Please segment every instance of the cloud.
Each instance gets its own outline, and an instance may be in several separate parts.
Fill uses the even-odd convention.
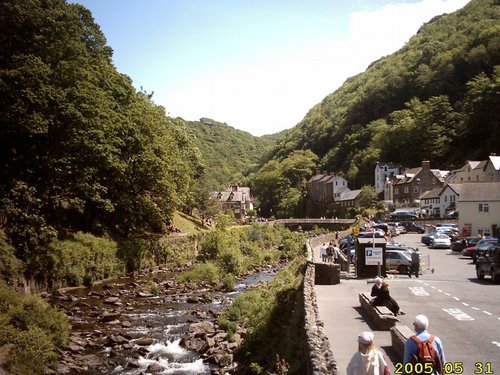
[[[351,15],[348,37],[344,40],[312,42],[305,46],[300,46],[278,58],[264,59],[256,64],[241,65],[185,84],[173,92],[159,97],[158,104],[164,104],[172,117],[179,116],[189,120],[197,120],[202,117],[209,117],[258,136],[277,132],[295,126],[306,114],[308,110],[330,93],[334,91],[349,77],[365,70],[370,63],[401,48],[420,27],[434,16],[446,12],[451,12],[465,5],[467,0],[424,0],[417,3],[391,4],[370,12],[358,12]]]

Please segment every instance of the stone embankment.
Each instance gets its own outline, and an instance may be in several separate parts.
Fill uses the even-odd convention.
[[[320,318],[314,286],[317,279],[331,281],[332,284],[340,282],[340,266],[332,264],[314,264],[313,249],[322,243],[330,241],[334,235],[326,235],[307,240],[308,262],[304,282],[304,287],[303,294],[304,298],[305,320],[305,333],[308,362],[308,374],[319,375],[335,375],[339,374],[336,362],[332,353],[329,341],[325,332],[324,325]],[[316,266],[320,266],[321,275],[316,275]]]

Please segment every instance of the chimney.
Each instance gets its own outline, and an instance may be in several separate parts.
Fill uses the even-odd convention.
[[[430,161],[422,161],[421,165],[422,169],[430,170]]]

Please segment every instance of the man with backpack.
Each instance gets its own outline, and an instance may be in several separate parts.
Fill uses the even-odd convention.
[[[408,338],[404,346],[403,372],[408,375],[415,374],[437,374],[442,375],[445,362],[445,357],[443,347],[440,338],[430,334],[427,330],[429,323],[428,318],[424,315],[417,315],[414,320],[413,324],[417,335]]]

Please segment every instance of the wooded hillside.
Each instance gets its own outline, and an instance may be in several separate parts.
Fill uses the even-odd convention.
[[[400,51],[372,63],[364,73],[350,78],[338,89],[309,111],[305,118],[281,139],[274,150],[272,158],[279,161],[298,149],[313,151],[319,158],[318,168],[345,172],[352,188],[358,188],[365,184],[373,184],[374,167],[377,161],[397,162],[409,167],[420,165],[421,160],[430,160],[432,167],[446,169],[460,166],[467,160],[484,160],[490,152],[498,152],[500,133],[499,115],[500,98],[500,8],[496,0],[474,0],[457,12],[436,17],[422,27]]]

